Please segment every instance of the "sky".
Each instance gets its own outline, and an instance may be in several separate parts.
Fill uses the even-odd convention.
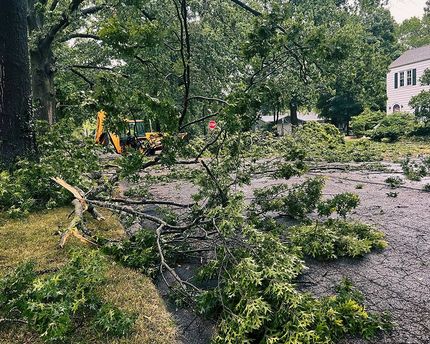
[[[404,20],[410,18],[414,16],[421,17],[423,14],[423,9],[425,5],[426,0],[389,0],[389,6],[390,10],[396,21],[400,23]]]

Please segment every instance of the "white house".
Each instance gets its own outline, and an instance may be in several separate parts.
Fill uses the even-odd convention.
[[[404,53],[389,66],[389,71],[387,75],[387,113],[400,112],[410,112],[414,111],[410,108],[409,103],[412,97],[418,94],[423,90],[429,90],[430,86],[421,86],[420,81],[419,81],[425,70],[430,67],[430,45],[429,45],[418,48],[409,50]]]

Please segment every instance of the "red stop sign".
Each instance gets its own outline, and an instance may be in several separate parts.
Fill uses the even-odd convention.
[[[217,125],[215,120],[210,120],[209,123],[209,129],[213,130],[215,129]]]

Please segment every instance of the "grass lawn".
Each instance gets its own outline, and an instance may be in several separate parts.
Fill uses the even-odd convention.
[[[122,309],[139,315],[133,331],[130,337],[121,339],[92,338],[84,328],[80,329],[79,334],[73,339],[73,343],[101,343],[122,343],[133,344],[156,343],[176,343],[176,330],[175,325],[151,279],[133,270],[125,268],[110,260],[107,275],[107,280],[103,287],[102,293],[105,299]],[[62,266],[67,260],[69,248],[79,246],[89,250],[93,249],[73,239],[67,243],[65,249],[60,249],[58,245],[59,239],[58,230],[66,227],[68,223],[68,216],[71,212],[71,208],[62,208],[43,212],[32,214],[26,218],[13,220],[0,217],[0,276],[15,268],[19,263],[30,260],[37,261],[37,270],[45,274]],[[29,332],[25,325],[4,325],[0,326],[0,344],[38,344],[43,342],[33,333]],[[105,212],[106,220],[101,222],[89,221],[88,227],[96,231],[103,231],[103,235],[113,238],[117,238],[123,236],[121,226],[113,215]]]

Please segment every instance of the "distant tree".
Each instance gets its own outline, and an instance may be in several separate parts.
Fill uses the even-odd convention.
[[[31,121],[32,117],[31,108],[31,92],[28,45],[27,20],[27,0],[0,0],[0,163],[9,166],[20,156],[29,155],[34,150],[31,126]]]
[[[426,15],[421,19],[415,17],[405,20],[398,26],[396,34],[398,39],[404,50],[419,47],[430,44],[430,15]]]
[[[381,7],[381,3],[371,1],[364,4],[351,14],[355,20],[355,34],[349,39],[355,39],[355,44],[342,64],[337,65],[333,73],[334,77],[328,91],[321,92],[317,104],[322,116],[328,119],[337,126],[349,128],[349,122],[353,116],[360,114],[366,107],[375,110],[381,110],[385,109],[386,96],[385,92],[386,74],[389,65],[393,59],[399,55],[400,48],[397,43],[395,33],[395,23],[389,11]]]

